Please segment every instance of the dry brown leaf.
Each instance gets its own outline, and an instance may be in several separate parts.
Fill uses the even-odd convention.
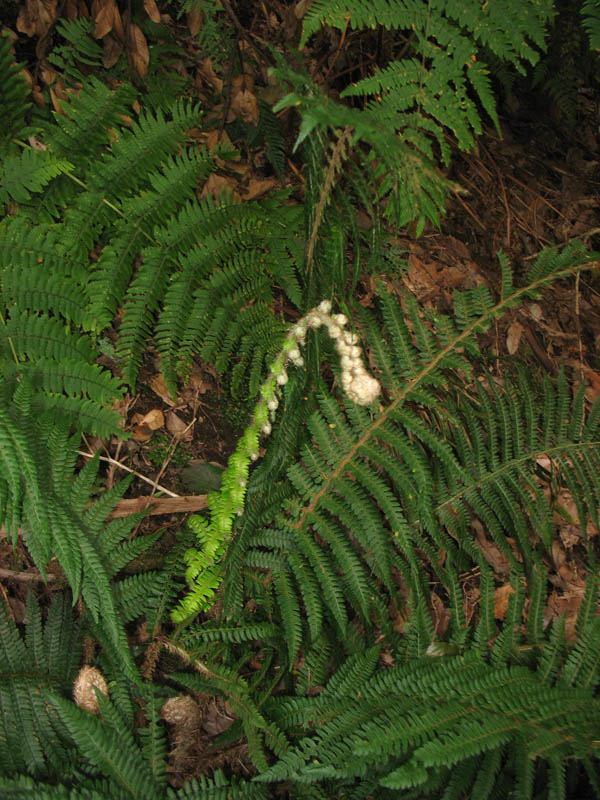
[[[55,92],[58,99],[61,100],[68,100],[69,96],[65,88],[62,78],[59,77],[54,84],[53,88]]]
[[[565,563],[566,559],[566,554],[559,541],[555,539],[552,544],[552,553],[553,561],[557,569],[558,569]]]
[[[146,413],[140,421],[141,424],[145,424],[153,430],[157,430],[163,427],[165,423],[164,415],[162,411],[158,409],[153,409]]]
[[[494,615],[496,619],[501,620],[505,618],[508,606],[510,595],[515,592],[514,588],[509,584],[504,584],[506,585],[497,588],[494,593]]]
[[[25,34],[30,37],[35,35],[42,37],[48,32],[56,17],[56,0],[25,0],[25,3],[21,5],[17,19],[16,26],[18,31]]]
[[[450,617],[449,610],[445,608],[443,602],[436,592],[432,590],[431,595],[431,600],[435,634],[437,638],[442,638],[446,631],[449,623]]]
[[[43,151],[47,150],[48,145],[45,143],[40,141],[32,134],[28,139],[29,143],[33,150]]]
[[[159,373],[156,373],[150,378],[149,383],[150,387],[168,406],[174,406],[175,403],[165,383],[163,376]]]
[[[247,187],[244,195],[244,199],[249,200],[264,194],[272,189],[276,184],[276,180],[268,178],[270,179],[251,179]]]
[[[410,253],[408,260],[409,267],[405,274],[405,281],[408,287],[417,297],[421,301],[430,299],[438,294],[440,290],[437,278],[437,271],[434,265],[425,263],[414,253]]]
[[[56,78],[56,72],[45,62],[41,67],[40,71],[40,75],[43,81],[47,85],[52,85]]]
[[[194,366],[189,376],[187,387],[201,395],[207,393],[208,387],[204,379],[204,376],[202,372],[198,367]]]
[[[132,423],[134,424],[132,437],[134,441],[141,443],[147,443],[152,437],[154,431],[161,429],[164,425],[164,415],[160,409],[153,409],[145,415],[137,413],[132,416]]]
[[[166,426],[169,433],[177,439],[181,441],[188,442],[192,441],[193,437],[193,427],[180,418],[173,410],[166,413]]]
[[[50,95],[53,107],[56,112],[63,115],[62,105],[61,107],[60,101],[53,87],[50,87]]]
[[[95,18],[95,23],[94,34],[97,39],[102,39],[113,30],[114,18],[116,9],[115,0],[103,0],[103,3]]]
[[[221,93],[223,89],[223,80],[217,76],[210,58],[206,58],[198,63],[196,77],[196,86],[203,80],[219,93]]]
[[[231,122],[238,118],[249,124],[258,125],[259,117],[258,101],[255,95],[248,89],[241,89],[233,96],[227,121]]]
[[[552,520],[560,526],[567,524],[579,527],[583,531],[582,521],[579,518],[579,512],[575,501],[571,493],[568,489],[564,488],[560,490],[555,506],[556,510]],[[598,534],[597,529],[591,521],[588,521],[585,532],[589,536],[594,536]]]
[[[85,0],[67,0],[63,8],[63,16],[70,20],[78,19],[89,15],[89,10],[85,4]]]
[[[40,87],[36,84],[32,89],[32,96],[35,103],[38,107],[43,108],[45,105],[45,100],[44,95]]]
[[[119,8],[116,5],[114,9],[113,26],[113,34],[118,40],[120,42],[124,44],[126,39],[124,27]]]
[[[592,403],[596,401],[600,396],[600,375],[596,372],[588,367],[584,367],[585,376],[588,383],[585,390],[585,396],[588,401]]]
[[[164,416],[160,409],[153,409],[144,415],[137,413],[133,415],[132,422],[134,426],[133,439],[139,442],[146,442],[150,440],[154,431],[163,427],[165,423]]]
[[[145,35],[135,23],[131,23],[129,30],[131,46],[129,53],[132,65],[138,75],[142,78],[146,76],[150,58],[149,51]]]
[[[188,27],[192,36],[198,35],[202,29],[204,22],[204,16],[203,12],[197,9],[193,9],[187,13]]]
[[[579,527],[571,525],[562,525],[559,530],[559,534],[562,542],[566,549],[570,549],[581,542],[583,538],[583,533]]]
[[[208,150],[212,152],[217,148],[234,151],[235,149],[226,131],[219,132],[217,129],[207,131],[202,133],[202,142],[206,148]],[[222,160],[218,159],[218,163],[225,164]]]
[[[507,349],[510,355],[512,355],[516,353],[518,349],[523,331],[523,327],[516,319],[508,328],[506,344],[507,344]]]
[[[294,7],[294,14],[297,19],[301,19],[303,18],[310,3],[310,0],[299,0]]]
[[[232,196],[235,201],[240,202],[241,199],[237,191],[237,182],[224,176],[212,173],[206,181],[202,190],[201,195],[203,197],[210,194],[215,197],[219,197],[224,191],[232,192]]]
[[[533,303],[528,306],[528,311],[531,317],[537,321],[539,321],[542,319],[543,315],[542,307],[537,303]]]
[[[479,602],[480,595],[480,591],[478,587],[473,587],[464,593],[463,604],[463,608],[466,625],[469,625]]]
[[[510,572],[510,564],[506,555],[502,552],[497,544],[487,539],[484,531],[483,526],[479,520],[475,519],[472,524],[476,533],[477,543],[481,550],[486,560],[497,575],[508,575]]]
[[[157,5],[155,0],[144,0],[144,7],[149,17],[154,23],[159,24],[161,20],[160,13]]]
[[[103,56],[103,64],[104,68],[109,69],[117,63],[124,49],[122,44],[111,34],[108,34],[103,41],[103,47],[104,51]]]
[[[141,443],[145,443],[149,442],[153,435],[153,431],[147,425],[137,424],[133,429],[132,439],[137,442]]]
[[[576,634],[576,626],[578,614],[583,596],[583,594],[573,592],[560,595],[555,589],[549,596],[545,616],[545,623],[564,614],[565,616],[565,637],[567,641],[575,639]]]

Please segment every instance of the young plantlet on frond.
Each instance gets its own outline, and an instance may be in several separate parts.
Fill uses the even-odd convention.
[[[271,365],[268,377],[260,389],[260,398],[255,407],[252,419],[242,436],[223,476],[220,491],[209,495],[208,504],[211,514],[210,522],[198,515],[190,517],[189,524],[196,534],[199,548],[189,550],[184,557],[187,565],[186,576],[191,591],[172,613],[173,620],[179,623],[210,607],[215,593],[222,579],[221,562],[231,535],[234,518],[242,515],[250,464],[259,458],[259,440],[270,435],[283,388],[288,380],[287,366],[301,367],[304,363],[301,353],[309,329],[325,327],[339,354],[342,371],[341,381],[344,391],[354,403],[366,406],[375,400],[381,389],[379,382],[366,372],[357,334],[346,330],[347,318],[342,314],[331,314],[331,301],[323,300],[316,309],[310,311],[289,330],[281,350]]]

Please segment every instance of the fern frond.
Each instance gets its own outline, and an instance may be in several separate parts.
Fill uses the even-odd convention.
[[[0,122],[0,145],[2,151],[7,150],[11,137],[23,137],[26,131],[25,122],[29,110],[31,106],[27,99],[28,95],[28,89],[25,79],[20,73],[20,66],[16,64],[11,53],[12,43],[7,32],[3,32],[0,42],[0,71],[4,77],[0,90],[0,102],[3,112]]]
[[[580,13],[582,17],[582,24],[589,38],[590,47],[596,50],[600,49],[600,8],[596,0],[586,0],[581,7]]]
[[[140,751],[130,737],[126,736],[124,727],[120,723],[115,729],[111,723],[104,723],[89,713],[60,697],[50,696],[48,700],[64,724],[83,755],[106,775],[110,777],[131,798],[156,798],[157,786],[153,775]],[[115,719],[110,701],[97,691],[101,713]]]
[[[27,601],[27,621],[24,638],[17,629],[4,602],[0,607],[1,648],[0,653],[0,741],[0,773],[4,776],[15,776],[21,772],[39,777],[50,776],[54,770],[68,772],[72,761],[72,743],[56,715],[42,699],[41,690],[50,689],[65,694],[69,693],[79,664],[83,631],[81,621],[74,621],[69,600],[63,593],[56,593],[44,625],[37,601],[29,593]]]
[[[49,151],[38,151],[25,149],[21,151],[20,155],[6,158],[3,162],[0,174],[0,202],[8,202],[11,198],[18,203],[27,203],[31,197],[31,192],[39,192],[58,175],[68,173],[73,169],[73,165],[65,158],[57,158]]]

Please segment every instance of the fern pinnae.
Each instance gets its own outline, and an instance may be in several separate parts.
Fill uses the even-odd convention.
[[[97,147],[106,144],[109,139],[108,131],[112,128],[119,128],[122,123],[121,115],[127,113],[127,106],[136,98],[132,87],[122,83],[116,90],[112,91],[94,77],[90,77],[83,90],[78,96],[72,96],[70,102],[62,106],[66,116],[55,115],[56,124],[48,133],[47,138],[55,154],[73,159],[74,154],[77,154],[77,162],[83,163]]]
[[[322,506],[339,519],[351,534],[355,541],[359,543],[372,572],[378,576],[388,587],[392,585],[390,556],[385,533],[381,531],[380,520],[369,496],[363,487],[357,485],[353,482],[343,480],[336,484],[336,491],[323,499]],[[315,510],[308,519],[312,520],[319,510]],[[338,538],[343,541],[345,536],[338,534]]]
[[[312,527],[321,538],[328,544],[337,563],[341,568],[343,584],[346,588],[346,594],[354,607],[360,612],[365,623],[369,624],[369,605],[368,578],[357,555],[349,542],[339,535],[337,527],[333,521],[328,519],[325,515],[315,511],[311,518]]]
[[[298,542],[298,548],[313,570],[320,585],[324,600],[338,628],[340,635],[344,635],[348,622],[342,589],[330,559],[326,552],[322,550],[310,536],[302,536]]]
[[[50,703],[54,706],[84,755],[109,776],[133,798],[149,799],[155,797],[156,788],[154,780],[136,745],[126,737],[127,730],[121,722],[115,730],[88,713],[59,697],[49,697]],[[109,713],[112,708],[110,701],[100,696],[99,701],[104,712]]]
[[[324,612],[321,592],[315,574],[311,568],[310,561],[299,552],[292,552],[289,556],[289,563],[299,588],[306,611],[309,631],[312,642],[316,642],[322,633],[324,620]]]
[[[287,565],[283,565],[283,567],[275,572],[273,577],[275,590],[281,611],[281,617],[285,633],[289,664],[293,665],[301,645],[302,637],[302,627],[300,610],[291,572]]]

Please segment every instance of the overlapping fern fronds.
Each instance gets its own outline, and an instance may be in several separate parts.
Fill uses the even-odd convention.
[[[180,101],[165,114],[159,109],[132,118],[133,89],[124,84],[114,91],[91,77],[54,120],[38,133],[46,148],[40,151],[13,146],[3,163],[0,198],[19,202],[19,214],[4,220],[0,230],[0,271],[4,320],[2,364],[16,380],[24,371],[31,371],[39,402],[66,407],[65,394],[79,402],[70,405],[82,407],[89,398],[90,420],[72,419],[78,427],[104,435],[117,429],[116,418],[101,407],[121,391],[118,383],[93,364],[95,337],[111,324],[119,308],[125,309],[116,346],[125,381],[133,386],[148,337],[154,332],[165,377],[171,389],[197,353],[216,363],[219,370],[233,367],[232,388],[241,392],[247,380],[256,389],[266,360],[278,341],[281,325],[270,309],[276,291],[284,291],[293,306],[302,304],[299,268],[303,256],[299,239],[301,207],[284,206],[281,199],[239,205],[226,196],[195,201],[195,189],[215,168],[213,154],[185,142],[185,131],[200,123],[200,109]],[[232,350],[239,352],[236,364],[229,364]]]
[[[92,625],[112,658],[131,678],[135,673],[121,616],[123,607],[125,619],[135,604],[135,588],[128,579],[111,585],[120,571],[155,542],[161,533],[126,540],[143,513],[106,522],[107,517],[130,483],[127,479],[95,499],[98,458],[92,459],[75,475],[79,434],[70,435],[68,421],[58,422],[53,414],[37,414],[31,406],[32,392],[25,378],[9,404],[10,408],[0,407],[0,521],[13,545],[22,537],[35,564],[44,577],[51,557],[56,557],[76,599],[81,594]],[[153,576],[138,576],[145,585],[145,603],[153,586]],[[114,594],[116,585],[121,608]]]
[[[343,786],[359,786],[381,798],[404,797],[437,797],[446,786],[444,797],[476,797],[480,800],[495,797],[494,788],[501,780],[504,796],[531,797],[533,785],[544,785],[543,797],[564,796],[566,783],[571,789],[570,797],[587,795],[597,774],[595,731],[600,717],[600,706],[593,690],[545,680],[542,672],[522,667],[491,667],[477,653],[416,659],[385,670],[377,669],[380,647],[373,647],[348,658],[317,697],[272,698],[267,705],[280,727],[312,731],[258,779],[262,782],[292,779],[302,785],[319,784],[328,796],[343,797]],[[587,588],[591,595],[598,590],[596,582]]]
[[[275,73],[292,84],[292,92],[277,107],[296,106],[303,118],[298,143],[316,128],[323,130],[351,128],[355,146],[371,169],[373,193],[385,202],[386,212],[399,226],[416,219],[421,231],[426,219],[437,223],[448,192],[457,188],[442,179],[435,167],[440,158],[446,164],[450,157],[449,132],[460,148],[472,148],[475,136],[482,132],[482,108],[497,128],[496,107],[487,67],[480,54],[483,49],[522,72],[526,63],[535,64],[544,45],[546,26],[554,14],[552,1],[513,3],[508,0],[491,4],[476,2],[453,2],[410,0],[400,3],[355,1],[349,4],[331,0],[311,3],[304,18],[301,47],[325,24],[341,29],[372,29],[378,26],[396,31],[403,40],[405,57],[377,68],[373,75],[348,85],[341,93],[341,98],[365,98],[361,109],[336,102],[315,86],[309,75],[280,64]]]
[[[263,527],[243,526],[228,555],[225,600],[225,612],[230,615],[241,603],[240,585],[245,569],[272,568],[285,630],[295,645],[316,640],[325,626],[333,625],[341,637],[347,634],[350,610],[370,627],[378,605],[394,588],[393,571],[399,569],[408,588],[411,613],[421,613],[429,595],[422,560],[456,601],[447,639],[462,647],[472,636],[460,609],[458,575],[477,566],[484,577],[490,569],[474,540],[472,521],[478,518],[509,564],[515,588],[523,580],[532,581],[541,560],[549,554],[553,539],[552,506],[538,462],[550,459],[554,481],[572,491],[582,526],[588,519],[598,527],[600,433],[597,408],[586,416],[583,389],[572,397],[563,378],[534,385],[522,372],[506,373],[504,385],[473,371],[473,356],[481,357],[475,335],[486,329],[494,318],[557,278],[575,273],[590,258],[576,245],[561,252],[546,252],[534,265],[525,288],[513,288],[509,269],[504,261],[502,297],[495,304],[487,287],[480,287],[455,296],[455,319],[438,314],[424,315],[415,302],[404,300],[404,308],[386,291],[380,296],[383,330],[363,311],[363,323],[387,395],[378,410],[369,413],[348,403],[342,410],[323,386],[319,398],[320,410],[307,421],[313,442],[304,448],[301,459],[288,470],[288,484],[281,497],[275,490],[271,525],[264,504],[260,504]],[[405,644],[413,655],[423,655],[434,636],[416,623],[408,629]],[[494,634],[493,627],[477,637],[482,651]],[[373,593],[373,575],[384,594]],[[489,592],[481,602],[482,611],[490,601]],[[307,619],[300,638],[299,618]],[[518,642],[506,641],[507,654]],[[481,625],[490,622],[485,612]]]
[[[493,797],[494,776],[526,798],[538,782],[551,794],[565,791],[565,763],[579,759],[570,781],[577,786],[594,786],[595,733],[600,714],[595,695],[600,678],[600,627],[595,539],[582,539],[586,584],[574,641],[565,639],[564,618],[547,627],[546,611],[553,566],[555,496],[562,486],[572,494],[582,530],[600,525],[600,405],[587,408],[583,388],[572,394],[563,375],[537,383],[523,370],[506,368],[500,381],[474,365],[484,360],[477,338],[499,316],[552,283],[597,262],[576,243],[562,251],[547,251],[538,258],[523,287],[515,287],[505,258],[501,259],[502,283],[497,302],[485,286],[455,294],[454,317],[424,311],[412,299],[380,292],[380,325],[372,314],[355,307],[385,394],[377,406],[366,409],[339,400],[323,383],[318,396],[319,410],[308,419],[310,441],[286,474],[257,466],[248,485],[248,507],[227,552],[221,626],[201,621],[187,629],[183,641],[199,659],[213,656],[219,641],[224,665],[233,665],[255,637],[267,664],[297,665],[296,698],[272,697],[265,705],[268,719],[297,743],[258,779],[269,783],[287,780],[328,797],[342,797],[351,786],[388,798],[401,789],[409,797],[437,797],[443,786],[452,785],[452,797],[477,790],[479,798]],[[463,593],[465,574],[478,582],[478,611],[467,616]],[[495,574],[485,543],[493,543],[507,565],[506,576]],[[505,615],[496,614],[495,592],[501,585],[511,593]],[[450,619],[440,628],[434,609],[443,597]],[[392,670],[378,667],[380,655],[396,666]]]

